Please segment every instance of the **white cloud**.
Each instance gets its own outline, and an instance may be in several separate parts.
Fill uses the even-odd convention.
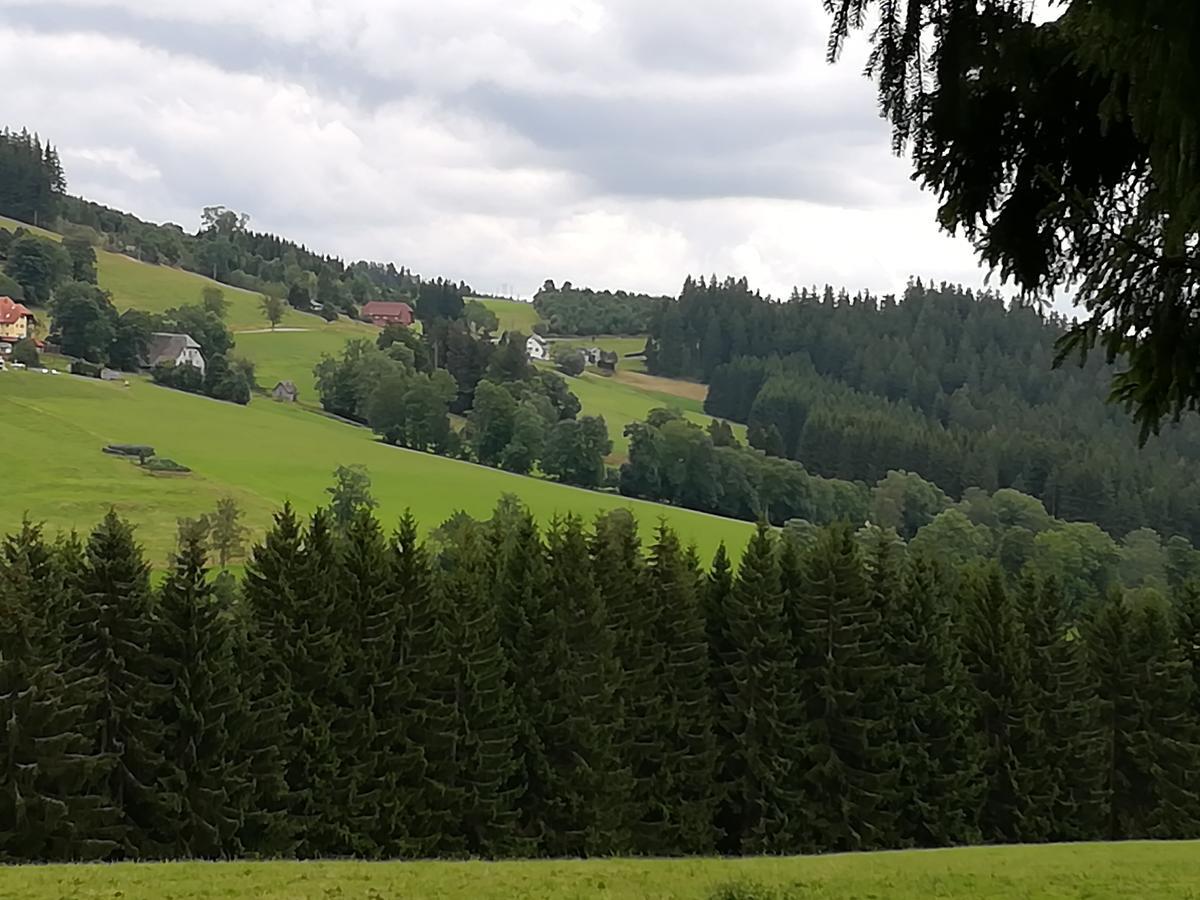
[[[674,293],[687,272],[745,274],[762,290],[785,295],[793,284],[824,283],[897,292],[910,274],[980,283],[969,246],[936,232],[933,201],[908,181],[908,163],[891,157],[888,128],[876,116],[873,91],[855,58],[831,68],[823,62],[824,24],[815,6],[792,2],[529,0],[501,5],[465,0],[418,4],[404,0],[206,0],[205,4],[134,0],[1,0],[0,54],[23,62],[21,86],[0,96],[0,120],[37,130],[60,146],[72,190],[148,218],[195,226],[201,205],[220,203],[251,213],[253,224],[346,257],[392,260],[421,272],[465,278],[478,288],[531,293],[545,279]]]

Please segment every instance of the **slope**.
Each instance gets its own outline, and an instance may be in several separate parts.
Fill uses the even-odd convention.
[[[393,519],[410,507],[425,527],[432,527],[460,508],[475,516],[486,516],[501,493],[517,493],[542,520],[571,511],[587,517],[618,507],[633,509],[647,531],[664,518],[708,558],[722,539],[736,551],[750,532],[747,524],[654,504],[632,501],[379,444],[367,431],[288,406],[259,400],[244,408],[170,390],[136,380],[127,387],[64,375],[9,372],[0,375],[0,413],[9,458],[24,462],[20,476],[11,480],[0,506],[0,528],[13,528],[26,511],[58,528],[89,528],[112,505],[141,526],[140,535],[154,559],[162,559],[173,543],[176,519],[208,511],[220,495],[233,494],[246,511],[249,524],[258,532],[281,502],[289,499],[305,510],[320,504],[337,464],[366,464],[384,517]],[[154,476],[121,459],[101,454],[102,445],[113,443],[143,443],[195,470],[190,476]]]

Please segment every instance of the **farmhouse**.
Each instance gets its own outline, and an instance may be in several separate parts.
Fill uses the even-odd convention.
[[[0,296],[0,341],[15,343],[29,337],[31,332],[31,326],[35,321],[34,315],[28,308],[6,296]]]
[[[296,403],[298,399],[298,390],[293,381],[285,380],[277,383],[272,392],[272,396],[275,401]]]
[[[532,335],[528,337],[526,344],[526,351],[529,359],[543,361],[549,359],[549,350],[547,342],[537,335]]]
[[[199,345],[190,335],[175,333],[152,333],[146,357],[146,366],[150,368],[165,363],[176,365],[190,365],[198,369],[202,374],[205,370],[205,362]]]
[[[363,306],[361,312],[362,317],[368,320],[374,325],[382,327],[391,324],[398,324],[406,327],[411,325],[413,320],[413,311],[409,304],[402,302],[370,301]]]

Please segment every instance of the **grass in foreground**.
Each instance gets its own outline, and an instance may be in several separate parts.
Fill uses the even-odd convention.
[[[722,886],[760,887],[759,893],[727,894],[749,900],[928,900],[935,897],[986,900],[1154,898],[1158,900],[1185,900],[1200,897],[1200,845],[1193,843],[1126,843],[978,848],[815,857],[731,859],[385,863],[307,862],[53,866],[0,869],[0,895],[33,900],[95,900],[119,897],[128,900],[211,900],[234,897],[285,900],[440,898],[444,900],[582,900],[587,897],[614,900],[707,900]]]
[[[8,482],[0,508],[0,531],[16,527],[26,511],[54,528],[90,529],[112,505],[140,527],[139,536],[154,563],[160,563],[174,544],[177,518],[209,511],[219,497],[229,493],[239,501],[256,536],[280,504],[289,499],[306,512],[322,503],[336,465],[360,463],[368,466],[383,521],[393,521],[408,507],[426,529],[434,527],[458,509],[486,518],[501,493],[517,493],[541,521],[571,511],[589,519],[599,512],[619,507],[632,508],[647,535],[662,517],[708,559],[722,539],[738,554],[751,529],[749,524],[662,505],[635,501],[379,444],[367,430],[336,422],[302,409],[258,397],[245,408],[132,380],[129,386],[64,375],[10,372],[0,374],[0,411],[6,454],[22,463],[19,475]],[[149,443],[159,453],[194,469],[190,476],[154,476],[127,461],[100,453],[107,443]]]

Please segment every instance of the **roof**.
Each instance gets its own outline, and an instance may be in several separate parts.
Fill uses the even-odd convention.
[[[276,384],[273,390],[276,391],[283,390],[292,393],[296,393],[297,391],[296,385],[290,380],[283,380]]]
[[[166,360],[176,361],[185,349],[200,349],[200,345],[189,335],[176,333],[152,333],[147,350],[147,359],[150,365]]]
[[[9,325],[16,324],[21,318],[25,317],[34,318],[33,314],[28,308],[6,296],[0,296],[0,325]]]
[[[547,342],[543,338],[536,334],[532,334],[528,336],[527,341],[532,340],[543,346],[547,346]]]
[[[409,304],[399,301],[370,301],[363,306],[361,311],[363,315],[396,316],[407,314],[411,315],[413,311]]]

